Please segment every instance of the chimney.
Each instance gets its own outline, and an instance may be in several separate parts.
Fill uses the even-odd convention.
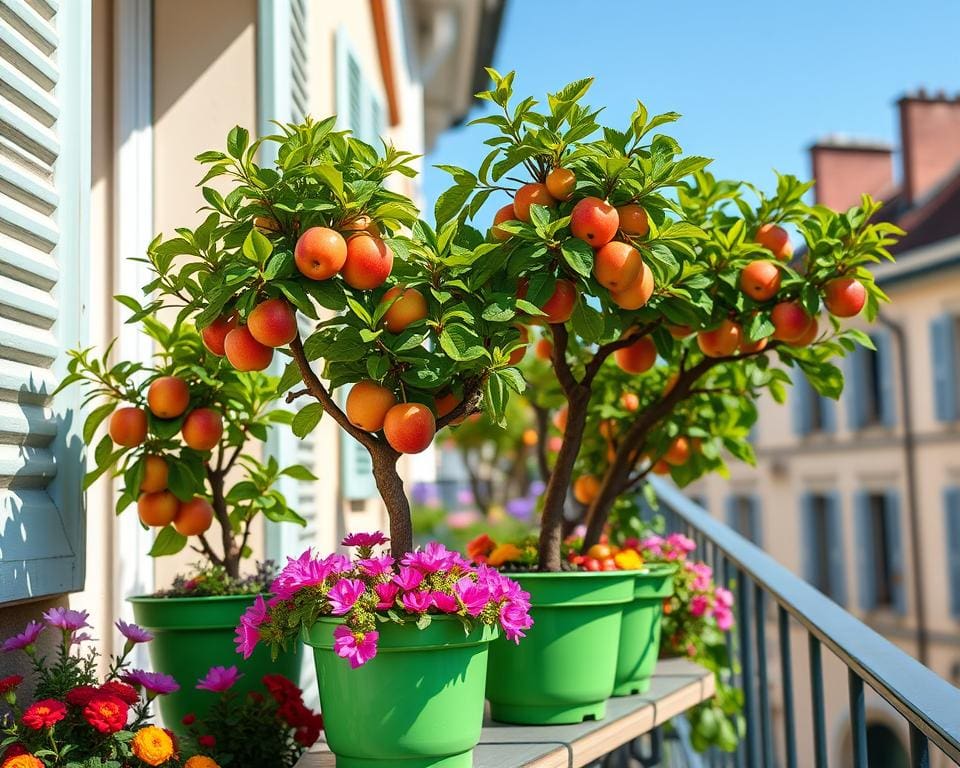
[[[864,192],[877,196],[893,186],[892,147],[887,143],[855,140],[833,134],[817,141],[810,149],[813,178],[816,182],[814,190],[816,202],[841,211],[857,203]]]
[[[903,147],[903,184],[907,203],[913,204],[922,198],[960,166],[960,95],[950,99],[941,91],[931,96],[922,88],[914,94],[909,93],[899,100],[901,140]]]

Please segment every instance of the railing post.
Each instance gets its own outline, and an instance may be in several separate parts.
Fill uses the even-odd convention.
[[[759,768],[756,736],[758,728],[753,659],[751,648],[751,625],[753,618],[750,583],[745,572],[737,569],[737,586],[740,609],[739,614],[740,623],[739,627],[740,655],[747,726],[745,739],[747,768]]]
[[[867,768],[867,750],[865,709],[863,680],[852,670],[848,670],[848,684],[851,727],[851,731],[853,746],[854,768]]]
[[[911,722],[910,729],[910,756],[912,768],[930,768],[929,742],[926,736],[915,726]]]
[[[787,610],[781,604],[778,608],[778,622],[784,717],[784,744],[786,759],[786,768],[797,768],[797,759],[792,671],[792,660],[789,617]]]
[[[809,648],[809,668],[811,691],[811,700],[814,729],[814,748],[815,768],[828,768],[824,703],[824,692],[822,670],[822,654],[820,641],[811,634],[808,634]]]
[[[774,762],[768,678],[766,634],[766,615],[765,594],[760,584],[754,584],[757,661],[757,682],[759,693],[760,728],[762,764],[766,766],[773,766]]]

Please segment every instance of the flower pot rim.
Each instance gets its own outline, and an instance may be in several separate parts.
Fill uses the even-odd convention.
[[[254,593],[223,595],[193,596],[180,596],[174,595],[168,596],[138,595],[126,597],[126,601],[131,603],[150,604],[168,604],[173,602],[190,603],[200,603],[210,601],[230,601],[253,600],[261,596],[266,600],[272,597],[272,593],[265,592],[263,593]]]
[[[430,614],[431,624],[421,629],[413,622],[402,624],[391,622],[377,623],[376,631],[382,633],[377,653],[390,653],[428,650],[486,644],[500,637],[500,628],[496,625],[487,625],[478,621],[469,633],[464,633],[458,616],[441,614]],[[304,644],[313,648],[331,650],[333,646],[332,641],[318,640],[314,635],[318,625],[335,626],[345,625],[344,618],[326,615],[317,617],[313,625],[302,627],[300,633],[301,640]],[[405,638],[420,637],[424,639],[424,643],[408,642],[393,644],[387,641],[393,631],[403,633]],[[437,632],[448,633],[454,623],[457,630],[449,641],[437,636]],[[434,623],[439,623],[440,627],[434,627]],[[390,634],[384,636],[384,629]]]
[[[679,564],[671,563],[652,563],[639,569],[621,571],[624,573],[630,573],[636,576],[664,576],[674,574],[678,572],[680,567]]]
[[[639,570],[616,570],[614,571],[552,571],[500,571],[501,574],[510,578],[518,577],[523,578],[550,579],[563,577],[574,578],[609,578],[616,577],[620,578],[629,577],[633,577],[642,572]]]

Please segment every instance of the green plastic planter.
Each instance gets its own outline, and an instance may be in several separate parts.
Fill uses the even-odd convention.
[[[614,696],[623,696],[643,693],[649,690],[651,679],[659,653],[663,600],[672,595],[674,590],[673,577],[677,569],[676,565],[656,564],[635,572],[634,600],[624,608],[620,635]]]
[[[487,690],[493,720],[510,723],[545,725],[577,723],[588,719],[603,719],[607,701],[614,689],[621,621],[624,607],[633,600],[635,575],[628,572],[561,572],[557,573],[509,573],[531,596],[531,613],[534,623],[518,646],[502,638],[491,646]]]
[[[272,661],[269,649],[260,646],[247,661],[237,652],[234,642],[235,630],[243,613],[256,599],[251,594],[234,596],[161,598],[149,597],[130,597],[136,622],[153,633],[155,638],[148,646],[153,669],[174,677],[181,686],[179,691],[157,698],[164,725],[174,730],[181,728],[181,719],[188,714],[202,716],[217,699],[217,694],[195,690],[196,683],[213,666],[236,666],[243,675],[232,690],[243,694],[262,687],[261,678],[267,674],[281,674],[299,685],[303,647],[298,643],[296,649]]]
[[[497,636],[497,628],[479,625],[468,636],[457,618],[436,616],[426,629],[386,622],[379,624],[378,655],[356,670],[334,652],[334,631],[343,621],[325,616],[303,633],[304,642],[313,647],[327,744],[336,756],[336,768],[472,768],[472,751],[480,739],[483,717],[484,691],[489,645]]]

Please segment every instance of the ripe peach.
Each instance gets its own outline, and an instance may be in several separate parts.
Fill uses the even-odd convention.
[[[506,221],[517,221],[518,218],[515,212],[514,205],[511,203],[499,209],[494,216],[492,231],[493,238],[500,241],[506,240],[510,237],[510,233],[498,227],[498,225]]]
[[[139,491],[143,493],[155,493],[166,489],[168,485],[169,469],[166,461],[162,456],[156,455],[147,455],[144,460],[144,468]]]
[[[530,206],[534,204],[550,207],[556,206],[556,201],[550,194],[546,185],[541,183],[529,183],[522,186],[515,194],[513,206],[516,217],[525,222],[530,222]]]
[[[647,371],[655,364],[657,352],[653,339],[644,335],[627,347],[616,350],[614,354],[615,360],[621,369],[628,373],[637,374]]]
[[[238,325],[238,320],[236,314],[232,314],[228,316],[224,315],[216,319],[201,331],[201,336],[204,344],[209,351],[218,356],[223,356],[225,352],[224,344],[226,335]]]
[[[564,406],[554,414],[552,421],[556,429],[561,432],[565,432],[568,419],[568,410],[566,406]]]
[[[608,440],[613,440],[618,435],[618,427],[617,422],[613,419],[605,419],[599,423],[598,430],[601,436]]]
[[[670,474],[671,470],[671,466],[667,462],[661,459],[653,463],[652,469],[651,471],[655,474],[664,476]]]
[[[703,354],[709,357],[725,357],[735,353],[740,343],[742,335],[741,327],[736,323],[726,318],[715,328],[699,332],[697,338],[698,344]]]
[[[556,167],[547,174],[546,181],[546,186],[550,195],[557,200],[564,201],[570,200],[573,195],[576,183],[576,176],[571,170],[560,167]]]
[[[139,518],[143,524],[148,526],[163,527],[171,523],[176,516],[179,506],[179,502],[174,494],[166,489],[152,493],[142,493],[138,498],[137,506]]]
[[[525,446],[530,447],[537,445],[539,441],[539,437],[537,431],[531,428],[527,428],[522,434],[522,441]]]
[[[545,322],[552,324],[563,324],[571,317],[578,295],[577,287],[567,279],[560,279],[556,283],[554,292],[541,309],[546,313]]]
[[[130,406],[117,409],[111,416],[108,429],[109,434],[114,443],[121,446],[130,447],[141,444],[147,436],[148,421],[146,412],[142,409]]]
[[[273,358],[273,349],[256,340],[247,326],[240,326],[228,333],[225,342],[226,357],[233,367],[239,371],[257,371],[264,370],[270,366]]]
[[[366,215],[361,215],[345,223],[341,227],[342,231],[353,233],[365,233],[378,239],[381,235],[381,231],[377,222]]]
[[[552,359],[553,351],[553,344],[550,339],[543,337],[538,340],[535,349],[535,356],[539,359],[549,361]]]
[[[173,525],[176,531],[184,536],[198,535],[203,533],[209,529],[213,521],[214,511],[210,503],[201,497],[195,497],[189,501],[180,504],[179,508],[173,520]]]
[[[678,436],[674,440],[662,458],[669,464],[675,466],[679,466],[685,464],[688,460],[690,456],[691,450],[689,442],[686,437]]]
[[[639,250],[626,243],[615,241],[611,241],[597,250],[594,261],[594,274],[598,282],[603,286],[614,292],[622,291],[635,282],[640,275],[643,266],[643,262]]]
[[[775,328],[773,338],[783,341],[792,341],[798,339],[808,330],[811,318],[799,303],[795,301],[784,301],[775,305],[771,313],[771,320]]]
[[[298,329],[295,309],[283,298],[272,298],[258,304],[250,313],[247,319],[247,328],[254,339],[261,344],[273,348],[287,345],[296,337]]]
[[[575,499],[581,504],[585,506],[591,504],[598,494],[600,490],[600,482],[596,476],[592,475],[581,475],[574,481],[573,488],[573,494]]]
[[[368,380],[362,380],[353,385],[347,397],[345,407],[347,418],[356,427],[371,432],[376,432],[383,428],[384,421],[387,411],[396,404],[397,400],[393,392],[374,381]]]
[[[866,289],[858,280],[848,277],[840,277],[828,281],[824,288],[824,302],[828,311],[836,317],[852,317],[857,315],[862,309],[866,301]]]
[[[654,291],[654,282],[653,271],[641,260],[641,266],[637,278],[625,288],[618,292],[611,292],[611,300],[620,307],[627,310],[636,310],[646,305]]]
[[[563,445],[563,441],[562,437],[556,436],[549,436],[547,443],[547,447],[549,451],[555,453],[559,451]]]
[[[399,403],[391,408],[386,415],[383,429],[385,437],[393,449],[401,453],[410,454],[423,452],[431,444],[436,430],[435,418],[430,408],[418,403]]]
[[[529,333],[526,327],[522,325],[515,325],[520,334],[519,343],[523,345],[513,350],[510,355],[509,360],[510,365],[517,365],[521,362],[525,355],[527,350],[527,346],[529,339]]]
[[[763,302],[772,299],[780,289],[781,281],[780,269],[775,262],[767,260],[757,260],[747,265],[742,271],[740,277],[740,286],[742,291],[756,301]]]
[[[769,339],[766,337],[753,342],[748,341],[745,334],[744,334],[738,349],[739,354],[749,354],[759,352],[765,349],[767,346]]]
[[[629,412],[634,412],[638,410],[640,403],[639,397],[633,393],[626,392],[621,395],[620,401],[623,408]]]
[[[761,226],[757,232],[755,237],[755,241],[772,252],[775,257],[781,261],[789,261],[793,254],[793,248],[789,240],[789,236],[785,229],[777,225],[768,223]]]
[[[434,403],[438,418],[441,418],[452,412],[461,402],[461,398],[452,392],[447,393],[435,398]],[[459,425],[465,421],[466,416],[462,416],[450,422],[453,425]]]
[[[810,317],[807,328],[798,337],[787,342],[790,346],[797,347],[804,347],[810,345],[817,337],[819,333],[819,324],[816,317]]]
[[[649,221],[646,211],[639,205],[633,203],[625,205],[616,208],[619,218],[619,228],[625,234],[633,236],[645,236],[649,231]]]
[[[605,201],[593,196],[584,198],[576,203],[571,213],[571,219],[570,226],[572,235],[586,242],[595,248],[599,248],[612,240],[619,227],[619,216],[616,209]]]
[[[190,412],[185,419],[181,429],[181,434],[184,441],[190,448],[200,451],[212,450],[218,443],[223,433],[223,421],[220,413],[210,408],[197,408]]]
[[[674,325],[668,324],[666,327],[671,336],[675,339],[680,340],[685,338],[691,335],[693,331],[692,327],[687,325]]]
[[[347,256],[347,244],[340,233],[326,227],[311,227],[302,233],[295,246],[294,253],[296,266],[303,275],[313,280],[326,280],[337,274],[343,266]]]
[[[393,302],[382,318],[384,326],[389,332],[400,333],[412,324],[426,318],[429,314],[426,299],[416,288],[409,288],[405,289],[400,286],[393,286],[383,296],[382,303]]]
[[[347,242],[347,256],[340,273],[345,282],[352,287],[359,290],[367,290],[379,287],[386,281],[392,270],[394,255],[389,246],[379,238],[364,234],[352,236]]]
[[[190,393],[187,383],[183,379],[173,376],[162,376],[153,380],[149,386],[147,394],[147,402],[152,413],[158,418],[167,419],[177,418],[189,407]]]

